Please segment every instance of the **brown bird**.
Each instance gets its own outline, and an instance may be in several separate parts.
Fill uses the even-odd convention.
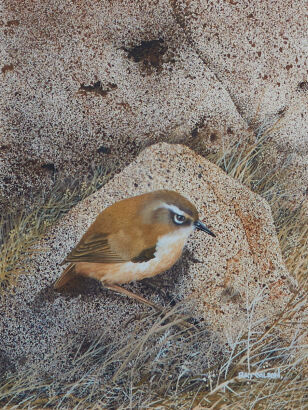
[[[170,268],[180,257],[187,239],[196,228],[215,236],[199,219],[196,207],[187,199],[175,191],[159,190],[119,201],[102,211],[83,236],[78,244],[68,255],[61,264],[70,263],[54,285],[55,290],[61,288],[77,274],[100,280],[105,287],[134,298],[160,310],[157,306],[142,297],[119,286],[121,284],[154,276]]]

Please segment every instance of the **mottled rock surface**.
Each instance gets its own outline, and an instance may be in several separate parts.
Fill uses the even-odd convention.
[[[164,305],[174,300],[182,305],[193,306],[193,315],[206,323],[209,332],[208,343],[213,352],[208,362],[217,360],[217,353],[228,351],[228,343],[251,325],[259,322],[260,329],[264,328],[285,305],[291,294],[289,287],[289,275],[283,263],[269,205],[261,198],[228,176],[220,169],[184,146],[161,143],[144,150],[137,159],[97,192],[79,204],[53,228],[37,246],[39,252],[24,265],[27,274],[21,276],[14,293],[5,295],[0,304],[0,310],[6,314],[0,316],[1,346],[3,356],[18,369],[34,362],[47,372],[61,371],[71,359],[72,351],[84,338],[91,339],[105,331],[106,341],[123,340],[138,324],[138,313],[147,312],[149,308],[104,289],[95,281],[81,279],[82,286],[69,294],[61,294],[53,292],[52,285],[62,272],[60,264],[101,210],[118,200],[157,189],[171,189],[179,192],[191,200],[199,210],[201,218],[218,237],[213,238],[202,232],[194,232],[190,238],[182,258],[171,270],[154,278],[125,286],[140,293],[154,302]]]
[[[250,139],[257,130],[267,131],[274,141],[264,160],[270,170],[286,167],[289,195],[296,195],[296,202],[301,201],[306,193],[307,181],[307,24],[304,1],[239,2],[181,1],[132,1],[110,2],[106,0],[81,2],[4,0],[0,28],[2,32],[1,71],[2,83],[0,105],[1,116],[0,169],[0,206],[16,206],[19,198],[27,197],[30,203],[36,191],[51,185],[58,175],[80,176],[87,173],[92,163],[108,168],[116,163],[118,169],[129,163],[139,151],[140,147],[157,141],[184,142],[202,152],[216,149],[231,142]]]
[[[306,5],[302,0],[283,0],[262,2],[258,1],[244,1],[170,0],[176,20],[186,33],[186,37],[205,64],[216,76],[228,92],[243,119],[255,129],[263,130],[275,141],[265,159],[270,169],[274,164],[279,168],[287,167],[287,171],[283,176],[289,181],[288,190],[290,195],[295,194],[299,202],[307,194],[308,176],[308,87],[307,77],[308,69],[307,63],[308,47],[307,35],[308,29],[308,21],[305,13]]]
[[[31,202],[34,192],[45,186],[50,186],[59,173],[79,177],[88,171],[93,162],[107,168],[116,163],[118,168],[128,164],[142,146],[161,140],[183,141],[192,133],[195,137],[199,128],[207,129],[207,138],[203,138],[205,146],[214,149],[221,144],[222,137],[226,142],[251,135],[245,122],[238,113],[229,95],[185,39],[184,32],[174,19],[171,8],[167,1],[128,1],[120,2],[98,1],[81,2],[41,1],[25,2],[19,1],[4,1],[2,21],[3,43],[1,49],[2,73],[1,101],[0,188],[0,206],[12,202],[12,198],[28,196]]]

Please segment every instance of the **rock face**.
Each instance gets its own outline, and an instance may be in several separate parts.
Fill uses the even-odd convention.
[[[283,263],[269,205],[261,198],[228,176],[220,169],[184,146],[161,143],[144,150],[137,159],[100,190],[77,206],[54,227],[38,245],[39,252],[24,266],[28,273],[21,276],[14,293],[3,297],[0,308],[7,313],[0,316],[0,325],[2,338],[1,347],[7,362],[14,363],[17,369],[28,363],[36,363],[48,372],[60,369],[70,360],[71,341],[80,342],[84,337],[93,338],[103,332],[112,340],[123,340],[138,321],[136,314],[149,310],[148,308],[114,293],[103,289],[96,282],[88,284],[84,278],[82,288],[71,295],[55,293],[52,289],[52,285],[63,269],[58,265],[80,238],[99,212],[109,205],[123,198],[158,189],[171,189],[179,192],[191,200],[199,211],[200,217],[218,237],[213,238],[202,232],[194,232],[190,238],[182,259],[169,271],[154,278],[126,286],[158,304],[167,304],[173,299],[183,305],[193,306],[194,315],[204,320],[211,335],[215,335],[216,350],[225,351],[229,341],[258,322],[261,329],[283,308],[291,294],[288,283],[288,273]]]
[[[159,141],[194,143],[197,137],[201,150],[214,150],[229,142],[249,139],[257,129],[269,129],[280,118],[279,128],[269,133],[275,142],[266,159],[269,167],[289,165],[290,191],[302,198],[307,182],[307,63],[306,22],[304,12],[305,4],[303,0],[293,2],[281,0],[264,5],[260,2],[242,3],[238,2],[178,1],[132,1],[110,2],[105,0],[84,2],[34,1],[4,1],[1,23],[3,42],[0,52],[2,61],[0,171],[0,206],[12,206],[17,198],[27,196],[30,202],[34,192],[45,186],[51,186],[58,173],[80,176],[87,172],[92,162],[107,168],[116,162],[119,168],[130,162],[142,146]]]
[[[185,32],[190,44],[207,66],[220,80],[232,99],[243,119],[254,128],[269,132],[269,136],[276,142],[266,158],[269,164],[274,162],[278,167],[289,166],[287,178],[293,183],[288,187],[290,193],[305,193],[308,181],[308,106],[307,57],[308,47],[306,34],[308,29],[307,17],[301,12],[305,3],[300,0],[294,1],[246,2],[231,1],[227,2],[210,2],[206,0],[180,1],[170,1],[176,19]]]
[[[51,185],[59,172],[75,176],[85,174],[93,162],[107,168],[115,162],[120,168],[129,163],[143,144],[149,144],[162,139],[184,141],[191,132],[196,135],[200,126],[207,129],[208,140],[204,145],[217,150],[222,138],[226,141],[251,134],[228,94],[185,39],[183,31],[173,17],[172,10],[166,1],[134,2],[67,2],[64,7],[59,1],[23,2],[18,0],[5,2],[2,27],[5,41],[2,48],[2,81],[1,94],[2,140],[0,146],[0,184],[3,205],[12,202],[12,197],[29,195],[30,202],[35,190]]]

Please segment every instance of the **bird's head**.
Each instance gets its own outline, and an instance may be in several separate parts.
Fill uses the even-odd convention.
[[[195,206],[187,199],[185,197],[174,191],[164,190],[159,190],[144,195],[144,199],[141,213],[142,215],[143,222],[147,224],[157,224],[165,226],[166,230],[172,232],[185,230],[188,235],[195,229],[203,231],[214,237],[215,235],[208,227],[199,220],[198,212]]]

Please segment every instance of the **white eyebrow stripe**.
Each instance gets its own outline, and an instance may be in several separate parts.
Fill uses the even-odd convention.
[[[180,210],[177,206],[168,204],[167,203],[163,203],[163,207],[167,208],[168,209],[169,209],[175,213],[179,215],[186,216],[188,215],[184,212],[185,211]]]

